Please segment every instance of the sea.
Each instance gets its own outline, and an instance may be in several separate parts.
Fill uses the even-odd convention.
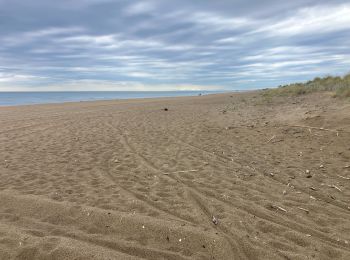
[[[74,92],[71,91],[67,92],[0,92],[0,106],[15,106],[19,105],[42,104],[56,103],[73,102],[85,101],[108,100],[128,99],[147,98],[173,97],[188,96],[208,95],[209,94],[222,93],[225,91],[88,91]]]

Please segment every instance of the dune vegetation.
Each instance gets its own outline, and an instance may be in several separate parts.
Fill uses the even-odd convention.
[[[263,94],[265,97],[282,96],[295,96],[302,95],[314,92],[318,92],[325,91],[334,93],[334,97],[350,98],[350,73],[342,77],[338,76],[329,76],[322,78],[318,77],[305,83],[296,83],[280,86],[278,88],[265,90]]]

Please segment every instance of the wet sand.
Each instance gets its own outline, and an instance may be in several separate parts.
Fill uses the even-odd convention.
[[[313,259],[350,259],[350,102],[332,98],[328,93],[267,101],[257,92],[234,94],[221,94],[196,97],[88,102],[10,107],[0,107],[0,259]]]

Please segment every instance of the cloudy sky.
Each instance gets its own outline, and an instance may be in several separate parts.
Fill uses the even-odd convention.
[[[350,2],[338,0],[327,1],[315,0],[295,0],[291,1],[269,0],[149,0],[145,1],[119,0],[0,0],[0,91],[41,90],[170,90],[201,89],[205,90],[226,89],[250,89],[276,86],[280,84],[301,81],[328,74],[341,75],[350,71]]]

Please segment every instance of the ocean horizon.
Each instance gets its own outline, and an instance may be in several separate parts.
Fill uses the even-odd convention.
[[[128,99],[151,98],[172,97],[189,96],[193,96],[222,93],[223,93],[228,91],[220,91],[63,91],[41,92],[0,92],[0,106],[11,106],[24,105],[41,104],[60,103],[73,102],[88,101],[109,100]]]

